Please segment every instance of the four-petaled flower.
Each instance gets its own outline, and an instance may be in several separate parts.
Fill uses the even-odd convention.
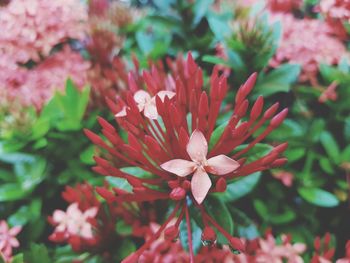
[[[162,169],[175,174],[181,177],[185,177],[192,173],[191,186],[192,193],[198,204],[202,203],[212,185],[210,178],[208,173],[216,175],[224,175],[234,171],[241,165],[238,162],[222,154],[208,159],[206,158],[208,151],[208,145],[203,133],[196,129],[192,134],[186,148],[188,154],[192,161],[180,159],[174,159],[160,165]]]
[[[143,90],[140,90],[135,93],[133,97],[135,101],[140,112],[144,111],[143,112],[145,117],[149,118],[150,119],[156,119],[158,118],[158,114],[156,104],[156,95],[160,98],[163,103],[165,99],[166,96],[170,99],[175,96],[175,93],[171,91],[159,91],[155,96],[151,97],[151,95],[147,92]],[[121,111],[116,114],[115,117],[123,117],[127,115],[126,108],[125,106]]]
[[[14,247],[18,247],[19,243],[17,239],[16,240],[16,235],[20,232],[22,228],[19,226],[15,226],[11,228],[10,229],[6,221],[2,220],[1,222],[0,220],[0,254],[2,253],[5,258],[5,260],[9,260],[11,258],[12,254],[12,248]],[[0,258],[1,260],[1,255]]]
[[[55,227],[55,232],[64,232],[68,236],[73,235],[77,235],[84,238],[93,238],[92,225],[88,221],[88,219],[93,218],[97,215],[98,209],[95,207],[90,208],[83,212],[78,208],[78,203],[72,203],[68,208],[66,212],[59,210],[54,211],[53,218],[53,222],[57,224],[56,229]]]

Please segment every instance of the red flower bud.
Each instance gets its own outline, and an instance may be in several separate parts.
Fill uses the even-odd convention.
[[[186,191],[182,188],[181,187],[177,187],[173,189],[170,194],[170,198],[177,201],[184,199],[186,195]]]
[[[217,192],[222,192],[226,191],[227,185],[226,181],[222,176],[216,183],[216,187],[215,187]]]
[[[164,231],[164,235],[165,239],[174,241],[178,238],[179,234],[179,230],[178,227],[177,227],[173,225],[174,226],[167,227]]]
[[[201,238],[204,245],[209,246],[207,245],[212,245],[216,243],[217,237],[216,233],[213,229],[212,227],[206,226],[203,231],[202,234]]]
[[[241,252],[244,252],[245,250],[245,246],[241,240],[239,238],[231,237],[229,241],[230,245],[232,248]]]

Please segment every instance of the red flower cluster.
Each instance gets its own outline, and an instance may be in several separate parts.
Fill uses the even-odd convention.
[[[120,127],[127,132],[128,142],[123,141],[114,127],[102,118],[99,118],[103,134],[107,141],[89,130],[84,131],[92,142],[105,150],[114,158],[110,161],[100,157],[95,157],[96,162],[95,171],[106,176],[113,176],[125,179],[132,186],[132,193],[115,187],[112,192],[105,188],[97,188],[98,193],[107,200],[121,203],[165,200],[174,201],[174,207],[165,221],[146,243],[122,262],[135,262],[163,232],[168,238],[175,239],[179,232],[179,223],[184,219],[187,223],[190,252],[190,259],[193,263],[194,258],[192,247],[189,207],[200,211],[204,227],[202,239],[216,240],[216,233],[213,228],[222,233],[233,248],[243,251],[244,247],[240,239],[233,237],[206,212],[204,204],[207,194],[225,191],[227,183],[232,179],[283,165],[286,161],[281,155],[287,147],[287,143],[280,144],[262,158],[248,163],[249,151],[282,123],[288,113],[287,108],[276,114],[279,104],[274,104],[263,113],[264,99],[260,96],[254,103],[249,114],[247,114],[249,105],[247,97],[253,88],[257,75],[253,74],[237,91],[233,112],[220,137],[213,138],[213,134],[220,111],[222,102],[228,89],[226,77],[218,74],[218,70],[214,69],[210,79],[210,85],[208,93],[203,88],[203,73],[190,54],[185,62],[180,56],[174,64],[169,63],[171,71],[171,79],[176,81],[162,82],[158,70],[155,66],[150,72],[144,72],[142,76],[143,85],[137,85],[132,75],[129,75],[129,90],[125,96],[125,101],[120,98],[117,104],[109,100],[108,103]],[[140,177],[124,171],[112,163],[114,159],[123,161],[126,166],[138,167],[152,174],[151,178]],[[153,111],[152,119],[146,113],[147,107]],[[169,222],[176,218],[175,225],[168,226]],[[145,86],[147,91],[142,91],[141,100],[138,96]],[[174,92],[174,96],[170,96],[168,92]],[[159,94],[165,91],[167,92],[164,96]]]

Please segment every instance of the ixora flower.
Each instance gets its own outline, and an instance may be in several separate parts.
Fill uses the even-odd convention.
[[[181,177],[187,176],[193,173],[193,176],[191,180],[191,188],[194,199],[200,204],[202,203],[212,185],[210,178],[207,172],[216,175],[224,175],[234,171],[241,165],[238,162],[224,155],[218,155],[207,160],[206,157],[208,153],[208,145],[203,133],[196,129],[192,134],[187,145],[186,150],[192,161],[180,159],[175,159],[159,165],[165,170]]]
[[[18,226],[17,226],[10,228],[9,227],[6,221],[2,220],[0,222],[0,258],[1,260],[1,255],[5,258],[5,262],[10,261],[12,254],[12,248],[18,247],[19,243],[17,239],[16,240],[16,235],[21,231],[22,227]]]
[[[169,63],[175,85],[175,90],[172,82],[168,82],[170,86],[158,82],[159,76],[150,72],[143,72],[142,85],[137,85],[131,74],[129,78],[129,93],[125,95],[126,99],[116,101],[106,100],[114,115],[125,107],[125,116],[115,118],[119,125],[127,134],[127,142],[122,139],[114,126],[102,118],[97,119],[102,127],[102,132],[107,141],[91,131],[84,130],[92,142],[106,151],[106,158],[95,156],[96,165],[93,170],[103,175],[118,177],[128,183],[131,189],[98,187],[96,191],[108,201],[123,203],[162,201],[169,202],[170,211],[162,225],[139,249],[126,258],[123,262],[136,262],[139,258],[163,232],[175,239],[179,231],[180,221],[186,222],[190,254],[190,261],[195,262],[192,247],[191,222],[189,210],[196,210],[201,215],[203,226],[202,238],[204,243],[213,244],[216,238],[216,228],[226,239],[232,248],[243,251],[245,247],[239,238],[234,237],[210,216],[205,206],[209,194],[226,191],[226,185],[236,178],[283,165],[287,160],[280,155],[287,149],[287,142],[274,146],[270,152],[256,160],[249,159],[249,151],[282,123],[289,111],[285,109],[278,113],[279,104],[275,103],[263,112],[264,100],[261,95],[255,102],[249,114],[247,114],[249,103],[247,98],[255,83],[258,74],[254,74],[238,89],[229,121],[219,127],[217,122],[228,87],[225,74],[220,75],[216,66],[210,78],[208,94],[203,88],[203,74],[189,53],[187,60],[180,57],[173,63]],[[150,118],[140,112],[140,107],[133,97],[138,90],[144,90],[140,87],[146,87],[145,92],[152,94],[146,98],[155,97],[155,105],[157,112],[157,118]],[[162,90],[173,91],[175,95],[162,98],[155,95]],[[146,172],[147,176],[135,174],[126,166]],[[167,226],[175,218],[175,225]]]
[[[144,116],[150,119],[156,119],[158,118],[158,114],[156,104],[156,96],[158,96],[163,102],[165,99],[165,97],[171,98],[175,96],[175,93],[171,91],[160,91],[153,97],[147,92],[143,90],[138,90],[134,95],[133,97],[135,101],[140,112],[144,111]],[[126,116],[126,107],[124,107],[120,112],[115,115],[115,117],[122,117]]]
[[[66,236],[75,235],[88,239],[93,237],[92,226],[88,220],[95,217],[98,211],[96,207],[90,208],[83,212],[78,208],[78,203],[73,203],[68,207],[66,212],[60,210],[56,210],[53,215],[53,222],[57,225],[54,232],[62,233]]]

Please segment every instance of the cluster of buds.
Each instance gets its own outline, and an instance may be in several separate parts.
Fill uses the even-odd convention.
[[[97,192],[107,200],[123,203],[138,202],[150,202],[158,200],[171,201],[174,205],[166,220],[146,243],[122,262],[135,262],[162,233],[177,233],[180,222],[186,220],[191,260],[193,262],[192,240],[189,207],[200,211],[205,231],[203,235],[217,233],[212,228],[222,233],[232,247],[243,252],[244,247],[240,239],[233,237],[208,214],[203,204],[208,194],[216,192],[224,192],[229,180],[283,165],[287,161],[281,155],[287,147],[287,142],[278,145],[269,153],[257,160],[250,162],[246,159],[250,150],[283,122],[289,110],[285,109],[278,113],[279,104],[275,103],[263,112],[264,99],[260,96],[253,105],[247,117],[249,103],[247,97],[253,88],[257,75],[253,74],[237,91],[233,112],[226,126],[216,142],[211,145],[213,132],[228,88],[225,75],[218,75],[218,70],[214,69],[210,79],[209,94],[203,88],[203,79],[202,72],[189,53],[187,60],[178,59],[171,69],[175,85],[169,87],[158,81],[157,71],[143,72],[144,85],[151,100],[146,103],[154,103],[152,107],[154,111],[152,118],[145,114],[145,107],[141,108],[140,103],[135,97],[144,87],[138,86],[131,75],[129,75],[129,91],[125,97],[125,102],[121,97],[115,104],[112,100],[107,101],[120,127],[127,132],[128,142],[123,141],[115,128],[103,118],[98,119],[102,127],[102,132],[107,141],[91,131],[84,130],[92,142],[109,153],[112,161],[96,156],[95,160],[97,164],[93,169],[102,175],[118,177],[127,181],[132,188],[132,193],[115,187],[112,192],[104,187],[97,188]],[[113,159],[122,160],[126,166],[138,167],[152,174],[151,178],[139,177],[124,171],[113,163]],[[158,96],[161,91],[174,92],[173,96]],[[169,227],[168,223],[176,217],[175,225]],[[209,240],[215,240],[214,234]],[[258,133],[264,127],[263,131]]]

